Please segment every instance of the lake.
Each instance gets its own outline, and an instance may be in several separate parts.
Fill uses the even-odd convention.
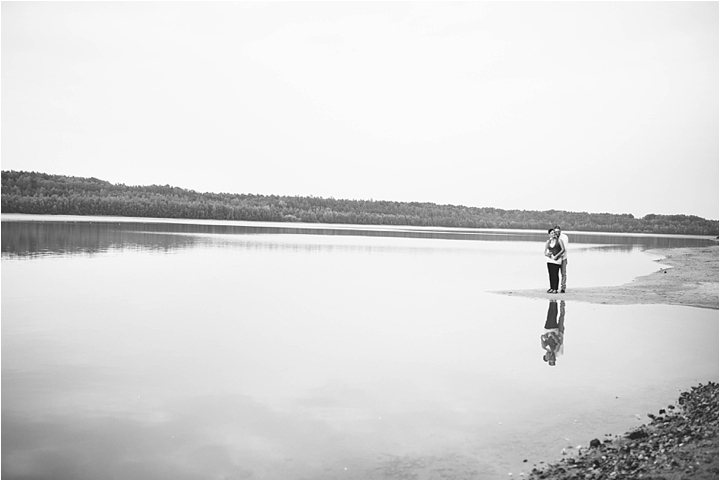
[[[521,478],[535,463],[560,459],[562,450],[621,433],[650,419],[645,415],[676,401],[679,392],[699,383],[718,380],[718,311],[678,306],[616,306],[505,297],[490,291],[548,286],[543,250],[544,232],[375,226],[354,226],[2,214],[2,478],[63,479],[470,479]],[[707,238],[569,232],[568,288],[618,285],[661,268],[646,248],[713,245]],[[563,348],[554,367],[544,361],[540,336],[555,322],[562,324]]]

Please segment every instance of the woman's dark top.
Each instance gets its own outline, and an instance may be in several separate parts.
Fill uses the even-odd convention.
[[[551,255],[557,255],[561,250],[561,246],[559,241],[557,240],[556,239],[554,246],[549,247],[549,251],[553,254]]]

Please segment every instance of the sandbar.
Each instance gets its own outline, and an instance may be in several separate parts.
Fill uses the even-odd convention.
[[[546,294],[546,287],[535,289],[494,291],[494,293],[518,297],[552,299],[560,299],[600,304],[620,305],[643,304],[680,305],[718,310],[718,276],[718,245],[705,247],[650,249],[645,252],[663,257],[656,262],[672,267],[659,269],[651,274],[639,277],[629,283],[618,286],[589,287],[572,289],[569,284],[566,294]]]

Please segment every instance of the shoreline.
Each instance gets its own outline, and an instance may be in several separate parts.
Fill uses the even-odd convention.
[[[547,294],[544,289],[534,289],[491,291],[492,293],[517,297],[549,299],[558,299],[599,304],[622,305],[643,304],[677,305],[719,310],[718,287],[718,245],[705,247],[673,248],[651,249],[644,251],[663,257],[655,261],[672,267],[661,268],[650,274],[639,277],[624,285],[599,287],[569,288],[565,294]]]
[[[718,479],[718,383],[709,382],[691,388],[681,394],[676,403],[658,410],[656,414],[648,413],[649,422],[612,439],[592,439],[587,447],[582,447],[561,460],[533,468],[528,479]]]

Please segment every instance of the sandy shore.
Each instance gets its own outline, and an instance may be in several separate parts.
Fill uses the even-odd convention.
[[[591,303],[624,305],[633,304],[662,304],[679,305],[713,309],[718,309],[718,245],[709,247],[656,249],[645,251],[662,257],[658,262],[671,268],[661,269],[649,275],[637,278],[630,283],[619,286],[584,288],[573,289],[569,286],[566,294],[546,294],[546,287],[536,289],[495,291],[495,293],[512,296],[549,299],[554,298]]]

